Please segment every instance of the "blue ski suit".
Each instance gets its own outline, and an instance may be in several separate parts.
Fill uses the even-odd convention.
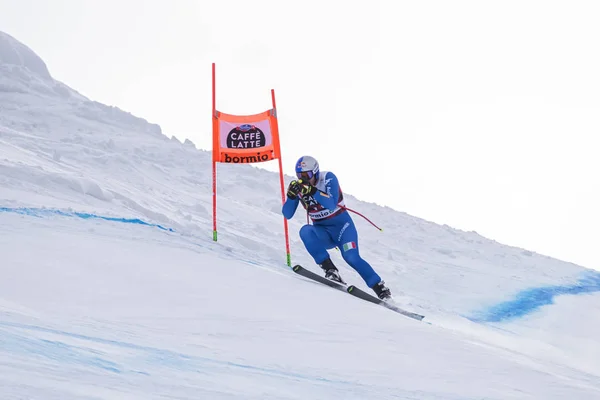
[[[336,176],[331,172],[321,171],[319,178],[315,185],[318,190],[314,195],[302,196],[295,199],[287,198],[282,208],[282,214],[289,221],[294,215],[300,202],[306,210],[313,223],[304,225],[299,232],[300,237],[309,253],[317,264],[321,264],[330,257],[327,250],[338,247],[344,260],[359,273],[369,288],[382,281],[380,277],[373,269],[370,264],[359,255],[358,234],[354,223],[349,213],[344,206],[343,194]]]

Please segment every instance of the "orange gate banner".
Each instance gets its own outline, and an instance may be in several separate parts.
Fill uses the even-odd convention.
[[[275,109],[271,109],[259,114],[242,116],[223,113],[215,110],[213,126],[213,161],[224,163],[254,163],[270,161],[281,157],[279,139],[279,135]]]

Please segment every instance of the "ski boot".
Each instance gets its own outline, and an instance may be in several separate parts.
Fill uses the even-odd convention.
[[[392,298],[390,289],[389,288],[385,286],[385,282],[383,280],[373,286],[372,288],[380,300],[388,300]]]
[[[329,279],[342,284],[345,284],[340,275],[338,270],[333,263],[330,258],[327,258],[320,266],[325,272],[325,278]]]

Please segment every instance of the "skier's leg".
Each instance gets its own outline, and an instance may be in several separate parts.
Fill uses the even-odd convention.
[[[370,264],[361,257],[359,252],[358,235],[356,228],[351,218],[349,216],[344,224],[345,228],[339,237],[338,246],[345,261],[360,274],[368,287],[372,288],[381,281],[381,277],[376,273]]]
[[[306,224],[300,230],[299,235],[309,253],[317,264],[321,265],[326,260],[330,258],[327,250],[335,247],[335,245],[325,228],[317,225],[312,225]]]
[[[325,227],[307,224],[302,227],[300,231],[300,236],[307,250],[311,255],[316,263],[325,271],[325,277],[332,280],[343,283],[341,278],[337,269],[331,260],[327,250],[336,247],[335,243],[331,238]]]

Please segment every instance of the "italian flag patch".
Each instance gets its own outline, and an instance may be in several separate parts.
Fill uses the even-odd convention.
[[[343,251],[346,251],[357,248],[356,243],[354,242],[348,242],[343,245]]]

